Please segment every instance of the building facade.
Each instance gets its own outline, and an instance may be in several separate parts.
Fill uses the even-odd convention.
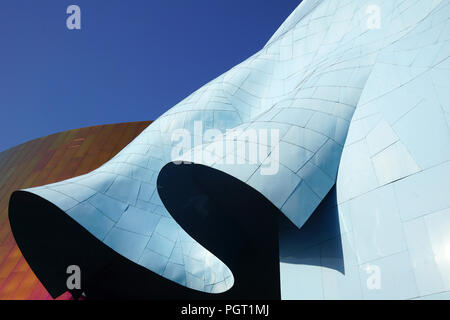
[[[450,298],[450,101],[448,80],[450,72],[449,1],[304,0],[259,52],[196,91],[162,115],[110,160],[94,171],[62,181],[16,192],[12,195],[9,213],[12,230],[21,250],[34,272],[54,298],[67,290],[64,265],[76,260],[84,271],[83,290],[88,297],[180,298],[384,299]],[[74,239],[62,245],[54,234],[37,241],[39,232],[52,230]],[[40,214],[30,218],[31,207]],[[37,228],[26,227],[29,218]]]

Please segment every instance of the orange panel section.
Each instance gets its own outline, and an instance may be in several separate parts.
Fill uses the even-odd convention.
[[[7,213],[10,194],[16,190],[48,184],[84,174],[94,170],[113,157],[145,129],[151,121],[136,122],[98,126],[66,131],[24,143],[0,153],[0,300],[9,299],[25,300],[30,299],[36,300],[51,299],[51,297],[31,270],[21,253],[14,240],[10,227]],[[66,293],[57,299],[71,299],[70,294]]]

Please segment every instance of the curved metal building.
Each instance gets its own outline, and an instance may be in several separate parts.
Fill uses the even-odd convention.
[[[83,271],[82,290],[88,297],[246,299],[389,299],[450,298],[450,101],[448,80],[450,73],[449,1],[325,0],[304,0],[260,51],[190,95],[151,124],[113,158],[90,173],[13,193],[9,205],[9,216],[15,239],[32,269],[54,298],[66,291],[66,265],[77,263]]]
[[[146,128],[151,122],[139,122],[111,125],[106,125],[73,130],[55,134],[28,142],[0,153],[0,300],[11,299],[52,299],[49,294],[31,270],[16,244],[8,220],[8,205],[12,191],[19,189],[28,188],[55,182],[87,173],[97,168],[116,154]],[[70,294],[65,294],[59,298],[64,299],[70,298]]]

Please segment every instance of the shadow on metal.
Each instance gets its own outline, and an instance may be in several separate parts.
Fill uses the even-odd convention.
[[[227,291],[219,294],[211,294],[193,290],[166,279],[133,262],[119,254],[96,238],[68,215],[52,203],[34,194],[24,191],[17,191],[12,194],[9,205],[9,217],[12,231],[18,245],[30,267],[51,295],[55,298],[68,291],[66,281],[69,276],[66,272],[68,265],[78,265],[81,270],[81,290],[70,291],[77,298],[83,291],[89,299],[280,299],[280,287],[277,216],[281,213],[266,198],[243,182],[223,172],[201,165],[192,164],[178,165],[169,163],[162,169],[158,178],[158,191],[163,202],[176,221],[195,239],[212,252],[230,268],[234,277],[234,286]]]
[[[227,265],[233,273],[234,286],[222,295],[230,298],[247,299],[280,299],[280,287],[277,216],[281,214],[279,210],[261,194],[245,183],[234,177],[216,169],[198,164],[189,163],[179,164],[169,163],[160,171],[157,182],[158,193],[165,206],[172,216],[184,230]]]
[[[344,260],[338,210],[336,198],[336,189],[334,186],[326,197],[304,225],[299,229],[283,215],[279,215],[279,232],[280,262],[318,266],[331,268],[345,275]],[[308,249],[322,245],[325,241],[327,244],[327,250],[308,250]]]

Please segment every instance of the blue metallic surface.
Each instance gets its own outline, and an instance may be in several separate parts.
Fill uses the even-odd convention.
[[[226,265],[187,234],[164,207],[156,190],[156,180],[162,167],[170,161],[182,160],[205,164],[234,176],[260,192],[286,215],[280,227],[280,258],[282,298],[287,299],[387,299],[448,298],[450,289],[450,91],[448,79],[450,74],[450,1],[336,0],[304,0],[261,51],[198,90],[165,113],[112,160],[89,174],[50,185],[26,190],[51,201],[115,251],[166,278],[193,289],[213,293],[224,292],[233,286],[233,275]],[[225,155],[205,154],[218,142],[197,141],[174,160],[172,153],[175,144],[172,134],[182,128],[195,135],[195,122],[200,120],[204,129],[218,129],[227,141],[225,130],[277,129],[280,138],[264,156],[263,163],[227,164],[222,161],[227,155],[241,156],[236,146]],[[367,9],[374,4],[380,13],[379,28],[371,28]],[[262,169],[279,153],[278,171],[273,174],[263,174]],[[375,275],[379,285],[369,285]],[[236,138],[246,142],[245,132]]]

